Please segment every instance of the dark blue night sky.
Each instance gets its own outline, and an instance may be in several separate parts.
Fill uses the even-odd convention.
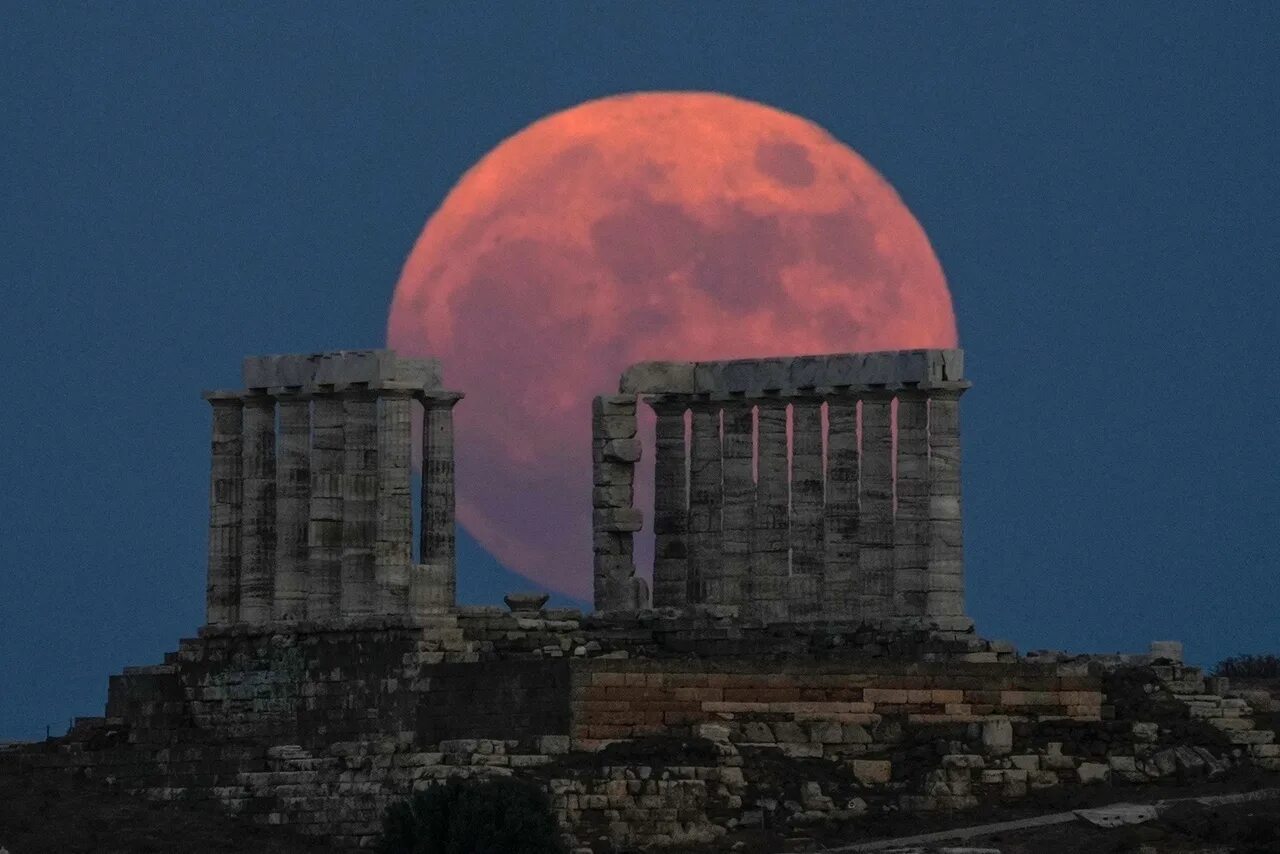
[[[763,102],[811,119],[860,152],[896,187],[931,237],[951,285],[974,390],[964,400],[968,605],[983,635],[1012,639],[1021,649],[1142,650],[1152,638],[1180,638],[1200,663],[1241,651],[1280,652],[1280,455],[1280,395],[1273,377],[1280,326],[1280,6],[1273,4],[636,3],[398,4],[6,4],[0,34],[0,351],[5,373],[0,439],[0,739],[38,736],[78,714],[101,714],[108,673],[156,660],[202,622],[209,418],[200,388],[233,384],[242,354],[380,345],[398,270],[424,223],[456,179],[492,146],[543,115],[595,97],[631,90],[713,90]],[[494,601],[518,583],[470,544],[458,568],[468,601]]]

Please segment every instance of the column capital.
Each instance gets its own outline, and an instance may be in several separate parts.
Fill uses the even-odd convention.
[[[920,389],[927,397],[936,399],[953,400],[958,400],[962,394],[971,388],[972,384],[966,381],[952,384],[942,385],[933,385]]]
[[[686,395],[664,395],[645,395],[641,398],[656,414],[667,415],[682,413],[690,407],[690,397]]]
[[[462,393],[450,391],[436,391],[424,392],[420,391],[414,396],[421,401],[424,407],[450,409],[466,396]]]
[[[233,390],[206,390],[202,392],[202,398],[215,407],[221,406],[226,407],[243,405],[243,396],[242,392]]]

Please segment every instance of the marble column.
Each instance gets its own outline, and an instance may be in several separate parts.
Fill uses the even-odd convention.
[[[344,392],[344,457],[342,507],[342,543],[340,616],[347,620],[365,618],[374,614],[376,605],[375,550],[377,529],[378,455],[377,430],[377,401],[372,391],[357,389]]]
[[[859,615],[859,562],[858,539],[859,515],[858,495],[859,485],[859,452],[857,398],[850,392],[828,397],[828,425],[826,497],[824,516],[824,542],[825,554],[823,580],[824,610],[835,618],[853,619]]]
[[[927,606],[927,563],[929,544],[929,453],[927,433],[928,416],[925,392],[914,389],[905,389],[898,393],[897,424],[897,443],[894,530],[894,609],[897,616],[924,616]]]
[[[241,535],[241,565],[239,621],[258,626],[268,624],[272,617],[272,608],[276,537],[275,399],[265,394],[249,394],[244,399],[242,450],[243,478],[243,517]]]
[[[411,581],[411,594],[415,601],[440,602],[447,598],[451,607],[456,586],[456,539],[455,516],[456,511],[453,408],[464,396],[459,393],[434,393],[423,398],[422,467],[419,537],[419,562],[426,570],[415,570]],[[425,583],[434,592],[429,596],[420,596],[412,591]]]
[[[860,617],[867,621],[885,620],[893,615],[892,577],[894,536],[893,525],[893,505],[891,409],[892,392],[870,391],[863,394],[861,410],[862,444],[858,535],[860,590]]]
[[[340,616],[342,554],[343,548],[343,476],[345,460],[344,439],[345,412],[342,398],[335,394],[319,394],[314,398],[311,457],[308,543],[309,547],[307,605],[308,621],[329,623]]]
[[[310,510],[310,399],[301,395],[282,395],[278,397],[279,431],[276,459],[276,563],[272,610],[274,621],[302,621],[307,615],[307,602],[309,551],[308,547]]]
[[[634,505],[634,467],[640,456],[640,444],[636,436],[636,395],[606,395],[594,398],[592,406],[592,513],[594,605],[597,611],[632,611],[649,606],[649,594],[643,580],[635,575],[634,556],[634,533],[642,528],[642,514]]]
[[[692,420],[690,464],[690,487],[688,528],[690,555],[688,581],[689,587],[688,602],[693,603],[708,601],[708,593],[719,588],[721,572],[722,474],[720,404],[703,401],[691,402]]]
[[[211,626],[222,626],[237,622],[239,606],[238,586],[241,568],[242,480],[242,433],[243,403],[238,393],[211,393],[206,395],[212,409],[210,509],[206,611],[206,623]]]
[[[824,553],[823,511],[824,505],[824,484],[822,436],[821,403],[818,399],[795,398],[792,408],[791,548],[793,575],[821,575]]]
[[[932,616],[964,616],[964,583],[963,536],[961,506],[959,399],[966,387],[929,390],[928,419],[929,465],[928,572],[927,615]]]
[[[654,607],[682,607],[687,604],[688,589],[687,492],[687,467],[684,414],[688,404],[682,399],[674,401],[649,400],[656,416],[654,524],[655,543],[653,601]]]
[[[757,401],[757,479],[755,498],[752,552],[752,570],[749,584],[750,614],[767,622],[784,621],[788,615],[787,599],[789,568],[790,491],[786,429],[788,401],[784,398],[762,398]]]
[[[403,615],[408,612],[413,532],[411,477],[412,417],[411,409],[413,404],[410,392],[382,389],[379,393],[379,403],[377,437],[378,449],[377,525],[375,551],[376,612],[383,615]]]
[[[754,424],[753,407],[751,401],[735,399],[723,402],[722,417],[723,432],[722,453],[723,501],[721,539],[721,567],[718,590],[708,586],[706,601],[726,605],[742,605],[745,600],[745,586],[751,570],[752,529],[754,520],[755,486],[753,478],[754,446],[753,438]]]

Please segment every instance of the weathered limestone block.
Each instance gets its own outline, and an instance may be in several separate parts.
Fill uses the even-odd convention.
[[[377,532],[377,482],[378,478],[377,401],[371,392],[355,391],[344,394],[344,456],[342,528],[341,617],[347,620],[371,616],[375,611],[376,588],[374,555]]]
[[[786,579],[789,574],[790,529],[788,455],[786,430],[787,402],[785,398],[762,398],[757,403],[757,484],[755,498],[752,556],[752,571],[749,584],[750,614],[767,621],[782,621],[788,616]]]
[[[206,623],[212,626],[226,625],[238,621],[243,486],[242,481],[242,433],[243,405],[239,394],[206,394],[212,408],[210,515],[206,613]]]
[[[316,396],[313,402],[308,544],[309,548],[309,569],[307,599],[307,615],[309,620],[323,622],[337,619],[340,612],[341,578],[343,540],[343,473],[345,464],[344,441],[345,412],[342,399],[334,394]]]
[[[244,416],[242,461],[243,467],[243,508],[239,620],[254,625],[264,625],[271,620],[276,545],[275,400],[266,395],[251,395],[244,398]]]
[[[828,425],[826,499],[824,514],[824,548],[823,597],[826,613],[847,619],[859,616],[858,521],[859,454],[857,400],[853,395],[834,395],[828,398]]]
[[[276,466],[276,567],[273,600],[273,618],[277,621],[291,622],[306,619],[309,558],[311,418],[310,414],[311,402],[306,396],[282,396],[278,398],[279,430]]]
[[[692,418],[692,432],[690,460],[689,519],[689,603],[704,602],[706,591],[717,588],[721,574],[722,473],[720,407],[718,403],[699,401],[691,404]]]
[[[649,400],[656,414],[654,527],[655,543],[653,599],[655,607],[679,607],[686,604],[688,595],[687,482],[684,414],[687,406],[682,402],[672,403]]]
[[[792,575],[818,575],[822,573],[824,553],[824,482],[821,401],[814,399],[797,399],[792,406],[792,436],[793,440],[790,532]]]
[[[439,388],[441,372],[438,359],[412,359],[399,356],[392,350],[350,350],[310,354],[271,355],[245,357],[242,364],[242,378],[246,388],[255,389],[286,387],[310,391],[315,386],[362,384],[376,386],[386,382],[406,383],[429,389]]]
[[[891,393],[865,393],[862,398],[862,443],[860,505],[858,534],[859,570],[861,581],[860,609],[862,618],[870,621],[893,616],[892,584],[894,535],[893,526],[893,487],[892,474]]]
[[[928,571],[930,499],[929,485],[928,409],[925,393],[915,390],[904,390],[898,394],[897,427],[896,505],[894,519],[894,574],[893,589],[895,613],[899,616],[922,616],[927,614],[929,585]]]
[[[392,393],[384,391],[381,395],[377,435],[378,453],[377,531],[375,548],[376,612],[385,615],[406,613],[409,607],[413,528],[411,484],[412,409],[413,401],[408,393]]]
[[[750,572],[752,531],[754,510],[753,451],[753,412],[749,402],[736,400],[724,403],[722,418],[723,423],[722,458],[723,498],[721,544],[721,570],[716,584],[707,583],[705,601],[714,604],[737,605],[744,601],[745,585]]]
[[[964,390],[962,387],[953,389],[934,389],[929,392],[928,419],[929,463],[929,505],[928,590],[927,613],[931,616],[964,615],[963,572],[963,538],[961,510],[959,399]]]
[[[689,394],[694,392],[694,362],[651,362],[638,363],[628,368],[621,376],[619,388],[620,394]]]
[[[633,533],[641,529],[643,521],[641,512],[633,506],[634,466],[640,455],[636,433],[636,397],[624,394],[600,396],[593,399],[592,414],[593,486],[592,495],[593,569],[594,600],[597,611],[635,610],[648,605],[647,587],[642,590],[635,576],[633,552]]]

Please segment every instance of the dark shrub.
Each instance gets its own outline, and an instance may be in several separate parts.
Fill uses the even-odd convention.
[[[385,815],[380,850],[385,854],[563,854],[564,850],[546,795],[534,784],[512,778],[500,777],[482,780],[452,781],[417,792],[407,801],[389,807]]]
[[[1259,655],[1243,654],[1224,659],[1214,667],[1213,675],[1241,679],[1275,679],[1280,678],[1280,656],[1272,655]]]

